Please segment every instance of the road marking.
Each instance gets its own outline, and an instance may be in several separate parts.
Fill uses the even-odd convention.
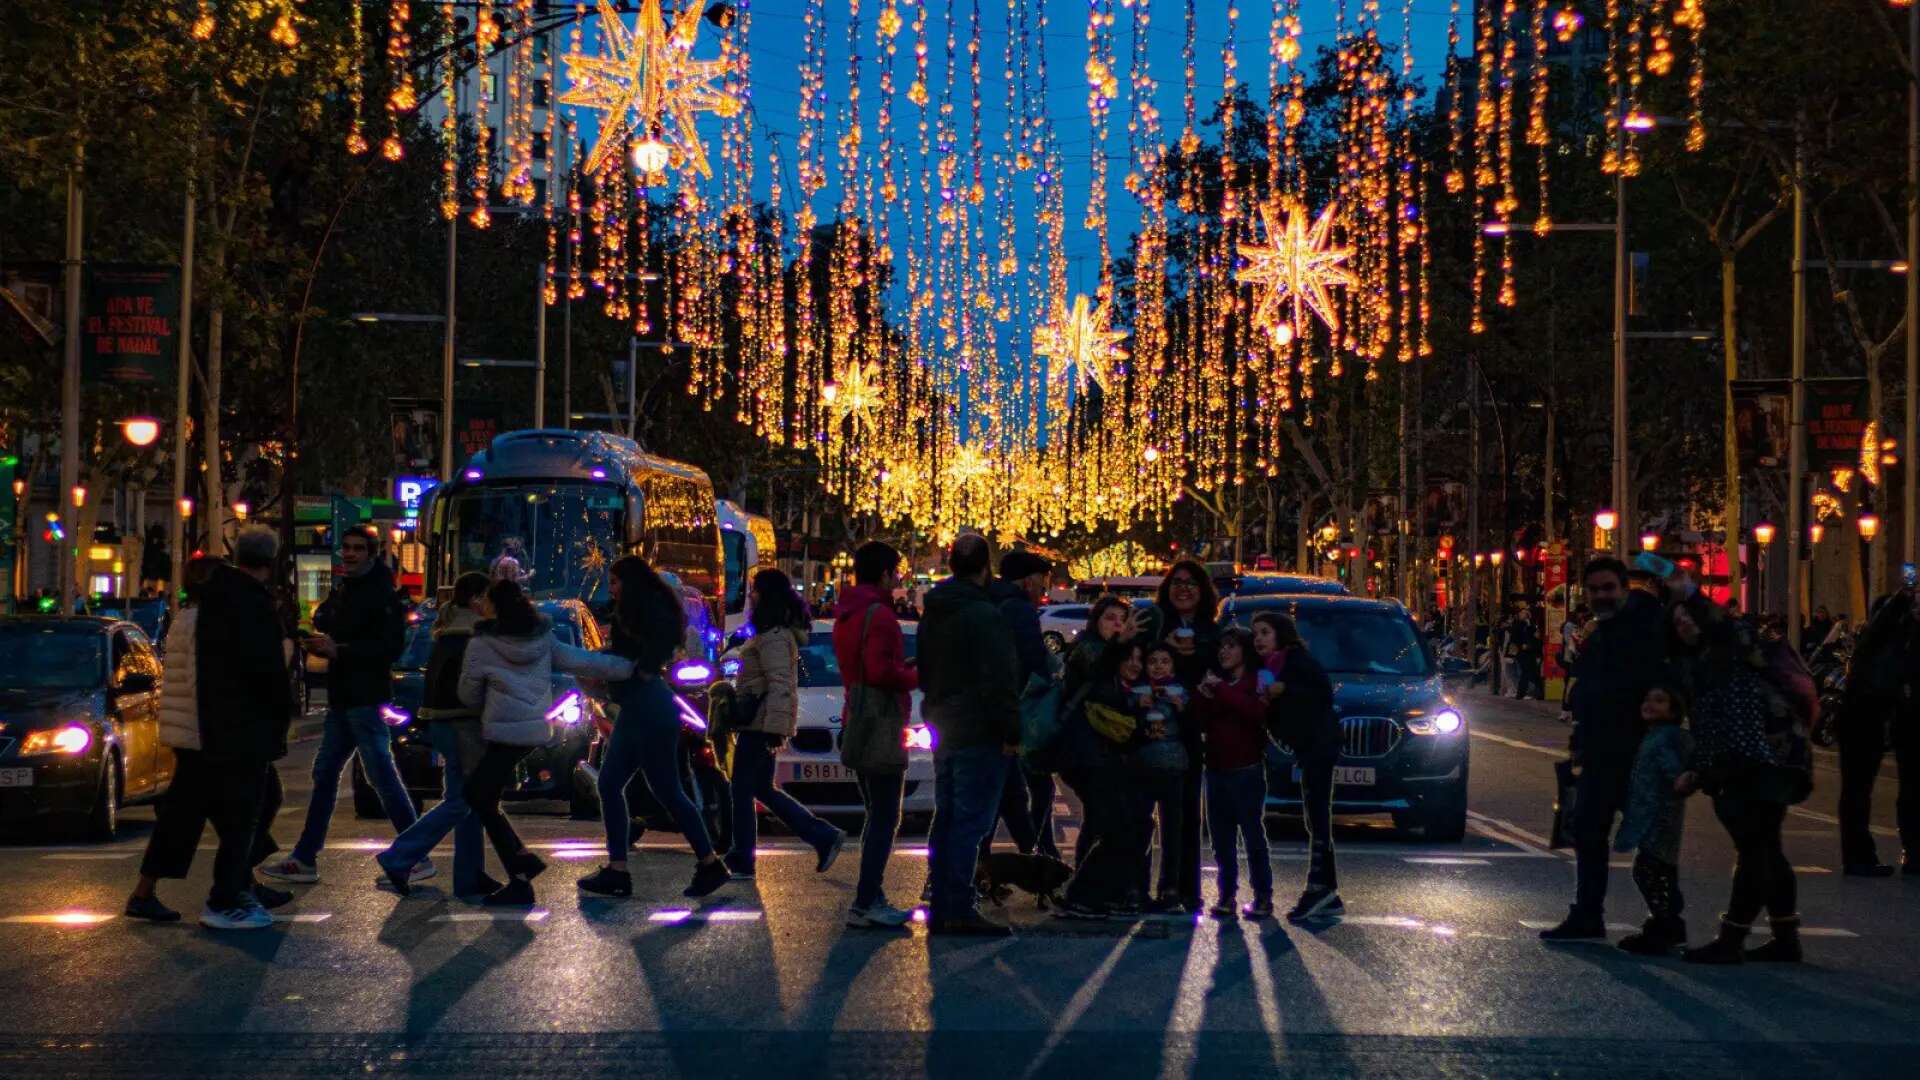
[[[1552,929],[1561,924],[1557,921],[1539,920],[1519,920],[1519,925],[1527,929],[1538,931]],[[1610,932],[1621,933],[1637,931],[1641,928],[1634,924],[1612,923],[1606,923],[1606,929]]]
[[[1564,749],[1543,746],[1481,730],[1476,727],[1470,729],[1470,734],[1474,737],[1483,739],[1513,748],[1559,758],[1565,756]]]
[[[1571,859],[1572,853],[1552,850],[1548,839],[1511,822],[1469,810],[1467,816],[1479,825],[1483,834],[1489,837],[1544,856]]]
[[[326,921],[332,917],[332,912],[299,912],[298,913],[276,914],[271,915],[275,923],[318,923]]]
[[[752,922],[761,920],[765,914],[762,910],[732,909],[700,910],[678,908],[657,910],[648,914],[648,922],[680,925],[725,922]]]
[[[46,854],[41,856],[44,861],[84,861],[119,860],[133,857],[136,853],[130,852],[67,852]]]
[[[1800,817],[1830,825],[1839,826],[1841,821],[1836,817],[1797,806],[1789,806],[1788,812]],[[1893,837],[1898,835],[1897,830],[1880,826],[1869,826],[1869,831],[1875,835]]]
[[[1454,866],[1485,866],[1490,865],[1488,860],[1479,858],[1442,856],[1410,856],[1402,858],[1405,863],[1417,865]]]
[[[85,927],[97,925],[113,920],[116,916],[110,913],[78,911],[64,911],[54,913],[8,916],[0,916],[0,924],[50,925],[68,927]]]
[[[1830,874],[1833,872],[1830,868],[1822,866],[1793,866],[1792,868],[1796,873],[1813,874]]]
[[[1843,938],[1856,938],[1860,935],[1852,931],[1841,928],[1823,927],[1804,927],[1800,930],[1801,936],[1816,937]]]
[[[542,907],[524,910],[511,910],[468,912],[455,912],[434,916],[428,921],[437,922],[538,922],[547,918],[550,912]]]
[[[1053,1024],[1044,1043],[1023,1074],[1023,1080],[1029,1080],[1039,1074],[1053,1052],[1078,1026],[1079,1022],[1105,987],[1122,957],[1138,932],[1138,927],[1129,927],[1098,966],[1069,1000]]]

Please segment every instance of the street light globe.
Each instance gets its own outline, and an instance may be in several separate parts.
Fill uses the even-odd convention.
[[[1776,527],[1767,521],[1756,524],[1753,528],[1753,534],[1756,541],[1762,545],[1770,545],[1776,534]]]
[[[1812,544],[1817,545],[1820,543],[1825,531],[1822,524],[1815,522],[1809,526],[1809,537]]]
[[[1648,552],[1656,552],[1659,545],[1660,534],[1653,532],[1649,532],[1641,535],[1640,540],[1642,550]]]
[[[634,145],[632,153],[632,160],[635,167],[643,173],[654,174],[661,172],[667,167],[670,159],[670,151],[666,144],[655,138],[650,137]]]
[[[1504,550],[1494,550],[1488,555],[1493,566],[1497,567],[1502,564],[1504,556]]]
[[[179,513],[182,518],[188,518],[192,516],[194,505],[194,501],[190,498],[181,498],[178,502]]]
[[[234,503],[232,508],[236,518],[238,521],[245,522],[250,511],[249,505],[243,501]]]
[[[122,421],[121,425],[125,439],[134,447],[145,447],[155,443],[159,434],[159,422],[151,417],[134,417]]]
[[[1598,528],[1607,531],[1611,531],[1618,525],[1618,515],[1613,509],[1601,509],[1595,513],[1593,521]]]
[[[1862,513],[1857,520],[1857,526],[1862,539],[1871,542],[1877,535],[1880,525],[1880,518],[1874,513]]]

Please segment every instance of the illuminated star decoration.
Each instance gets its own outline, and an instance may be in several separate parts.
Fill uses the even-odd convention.
[[[695,60],[692,55],[698,25],[700,0],[690,0],[668,27],[662,15],[659,0],[644,0],[633,28],[629,29],[612,0],[597,0],[605,46],[602,55],[570,54],[566,57],[573,85],[558,101],[602,112],[600,132],[584,166],[588,174],[596,173],[617,155],[627,137],[635,132],[662,143],[703,177],[712,175],[695,123],[697,114],[706,110],[728,118],[739,112],[740,101],[713,82],[727,75],[726,60]]]
[[[1063,309],[1056,313],[1055,321],[1036,330],[1034,344],[1036,353],[1073,366],[1080,381],[1089,388],[1097,386],[1105,390],[1113,374],[1112,366],[1128,356],[1119,344],[1126,338],[1126,332],[1110,328],[1110,302],[1103,299],[1095,306],[1084,293],[1076,296],[1071,309]]]
[[[834,381],[823,388],[823,395],[833,417],[836,428],[850,419],[855,430],[873,427],[875,410],[881,403],[878,365],[871,360],[863,364],[850,360],[840,369]]]
[[[1268,331],[1278,345],[1285,345],[1305,329],[1307,308],[1337,334],[1339,328],[1338,316],[1329,289],[1340,286],[1358,286],[1358,278],[1343,264],[1353,253],[1351,248],[1330,245],[1336,207],[1330,203],[1309,228],[1306,208],[1290,199],[1261,208],[1269,243],[1263,245],[1243,244],[1237,251],[1248,263],[1237,275],[1237,281],[1261,287],[1254,321]]]

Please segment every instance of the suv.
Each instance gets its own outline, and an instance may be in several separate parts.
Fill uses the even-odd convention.
[[[1439,667],[1411,619],[1399,604],[1389,601],[1327,595],[1233,597],[1223,604],[1221,620],[1245,627],[1260,612],[1275,611],[1291,615],[1313,656],[1325,667],[1332,681],[1335,713],[1341,721],[1344,743],[1335,772],[1334,811],[1345,814],[1390,814],[1398,829],[1419,831],[1429,841],[1456,842],[1465,834],[1469,754],[1466,718],[1441,685]],[[1296,811],[1302,804],[1297,769],[1291,748],[1275,743],[1268,750],[1269,808]]]

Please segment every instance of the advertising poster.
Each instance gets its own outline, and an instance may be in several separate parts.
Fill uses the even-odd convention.
[[[82,376],[87,380],[147,384],[169,381],[177,361],[177,336],[180,301],[179,270],[171,265],[98,264],[87,267],[84,306],[81,325]]]

